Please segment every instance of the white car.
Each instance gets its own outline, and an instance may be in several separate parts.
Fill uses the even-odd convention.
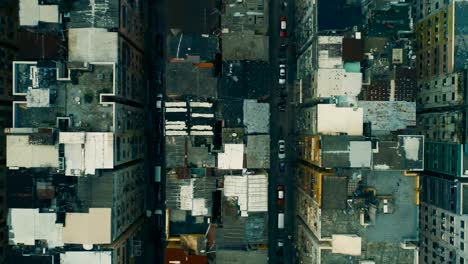
[[[161,94],[157,94],[156,99],[156,107],[157,111],[161,111],[162,109],[163,99],[163,95]]]
[[[286,155],[285,150],[285,140],[279,140],[278,143],[278,158],[281,159],[285,159]]]
[[[285,84],[286,80],[286,65],[281,63],[280,65],[279,63],[279,83],[280,85]]]

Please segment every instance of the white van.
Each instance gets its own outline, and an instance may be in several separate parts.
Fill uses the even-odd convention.
[[[280,212],[282,211],[278,212],[278,216],[277,227],[279,229],[284,229],[284,212]]]
[[[155,177],[155,182],[160,183],[161,181],[161,166],[155,166],[155,173],[154,171],[155,175],[154,173]]]

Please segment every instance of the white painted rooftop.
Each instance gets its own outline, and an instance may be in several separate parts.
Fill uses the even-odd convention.
[[[316,122],[315,133],[327,135],[329,134],[331,135],[341,133],[345,133],[349,135],[362,135],[363,131],[363,108],[343,107],[338,107],[333,104],[320,104],[316,106]]]
[[[107,29],[101,28],[70,28],[68,33],[69,39],[68,44],[68,48],[69,61],[84,62],[107,62],[118,63],[118,33],[114,32],[108,32]]]
[[[8,224],[10,229],[11,234],[9,240],[11,245],[23,244],[32,246],[35,245],[35,240],[46,240],[49,248],[61,247],[64,243],[62,238],[63,230],[63,224],[56,224],[56,213],[39,213],[39,209],[25,209],[13,208],[9,210],[9,220]]]
[[[81,264],[85,263],[94,264],[112,264],[112,251],[68,251],[60,254],[60,258],[61,264]]]
[[[59,10],[58,5],[39,5],[39,0],[19,0],[19,21],[21,26],[37,26],[39,22],[52,23],[60,23]]]
[[[99,132],[59,132],[59,143],[64,144],[65,160],[65,175],[70,176],[95,175],[96,169],[112,169],[114,166],[114,137],[113,133]]]
[[[224,147],[224,152],[220,153],[218,153],[218,169],[243,169],[244,149],[244,145],[242,144],[225,144]]]
[[[245,175],[243,176],[225,176],[224,183],[224,195],[227,197],[237,197],[238,201],[238,205],[241,211],[241,216],[248,216],[248,212],[266,212],[268,209],[268,175]]]
[[[101,244],[108,244],[112,242],[111,237],[111,208],[90,208],[88,213],[66,213],[65,224],[63,231],[63,239],[64,243],[73,244],[82,244],[86,245]]]
[[[36,168],[46,167],[57,168],[59,167],[58,150],[58,145],[47,145],[29,144],[29,135],[7,135],[6,142],[7,149],[6,158],[7,167],[13,167]]]
[[[344,95],[349,96],[358,96],[361,91],[362,81],[362,73],[347,72],[343,69],[318,69],[316,73],[316,82],[314,85],[314,97],[318,98],[323,97],[328,97]]]

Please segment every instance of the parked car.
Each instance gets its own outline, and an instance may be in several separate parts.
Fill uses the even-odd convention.
[[[279,229],[284,229],[284,211],[280,211],[278,212],[277,227]]]
[[[279,171],[281,172],[285,172],[286,166],[284,162],[280,162],[279,165]]]
[[[155,224],[157,228],[161,228],[162,226],[163,221],[162,216],[163,218],[163,213],[161,209],[156,209],[154,213],[155,217]]]
[[[156,99],[156,107],[157,111],[162,111],[163,101],[163,95],[161,94],[157,94]]]
[[[279,64],[279,84],[281,85],[286,83],[286,65],[284,64]]]
[[[284,191],[284,186],[282,185],[278,185],[277,188],[277,205],[280,206],[284,206],[284,199],[285,195]]]
[[[276,255],[281,256],[283,256],[284,250],[284,241],[281,239],[277,239],[276,248]]]
[[[288,36],[287,29],[287,18],[285,17],[280,17],[280,37],[285,38]]]
[[[278,143],[278,158],[281,159],[285,159],[286,155],[285,150],[285,140],[279,140]]]

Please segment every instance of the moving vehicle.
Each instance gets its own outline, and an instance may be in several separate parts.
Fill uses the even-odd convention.
[[[284,206],[284,199],[285,195],[284,190],[284,186],[282,185],[278,185],[277,188],[277,205],[280,206]]]
[[[285,38],[288,36],[287,29],[287,18],[285,17],[280,17],[280,37]]]
[[[157,94],[156,99],[156,107],[157,111],[162,111],[163,99],[163,95],[161,94]]]
[[[281,112],[285,112],[286,110],[286,101],[283,97],[278,104],[278,107]]]
[[[284,229],[284,213],[283,211],[279,211],[278,214],[277,228],[280,229]]]
[[[286,156],[285,151],[285,140],[279,140],[278,143],[278,149],[279,147],[278,154],[278,158],[281,159],[285,159]]]
[[[284,162],[280,162],[279,165],[279,171],[281,172],[285,172],[285,170],[286,166]]]

